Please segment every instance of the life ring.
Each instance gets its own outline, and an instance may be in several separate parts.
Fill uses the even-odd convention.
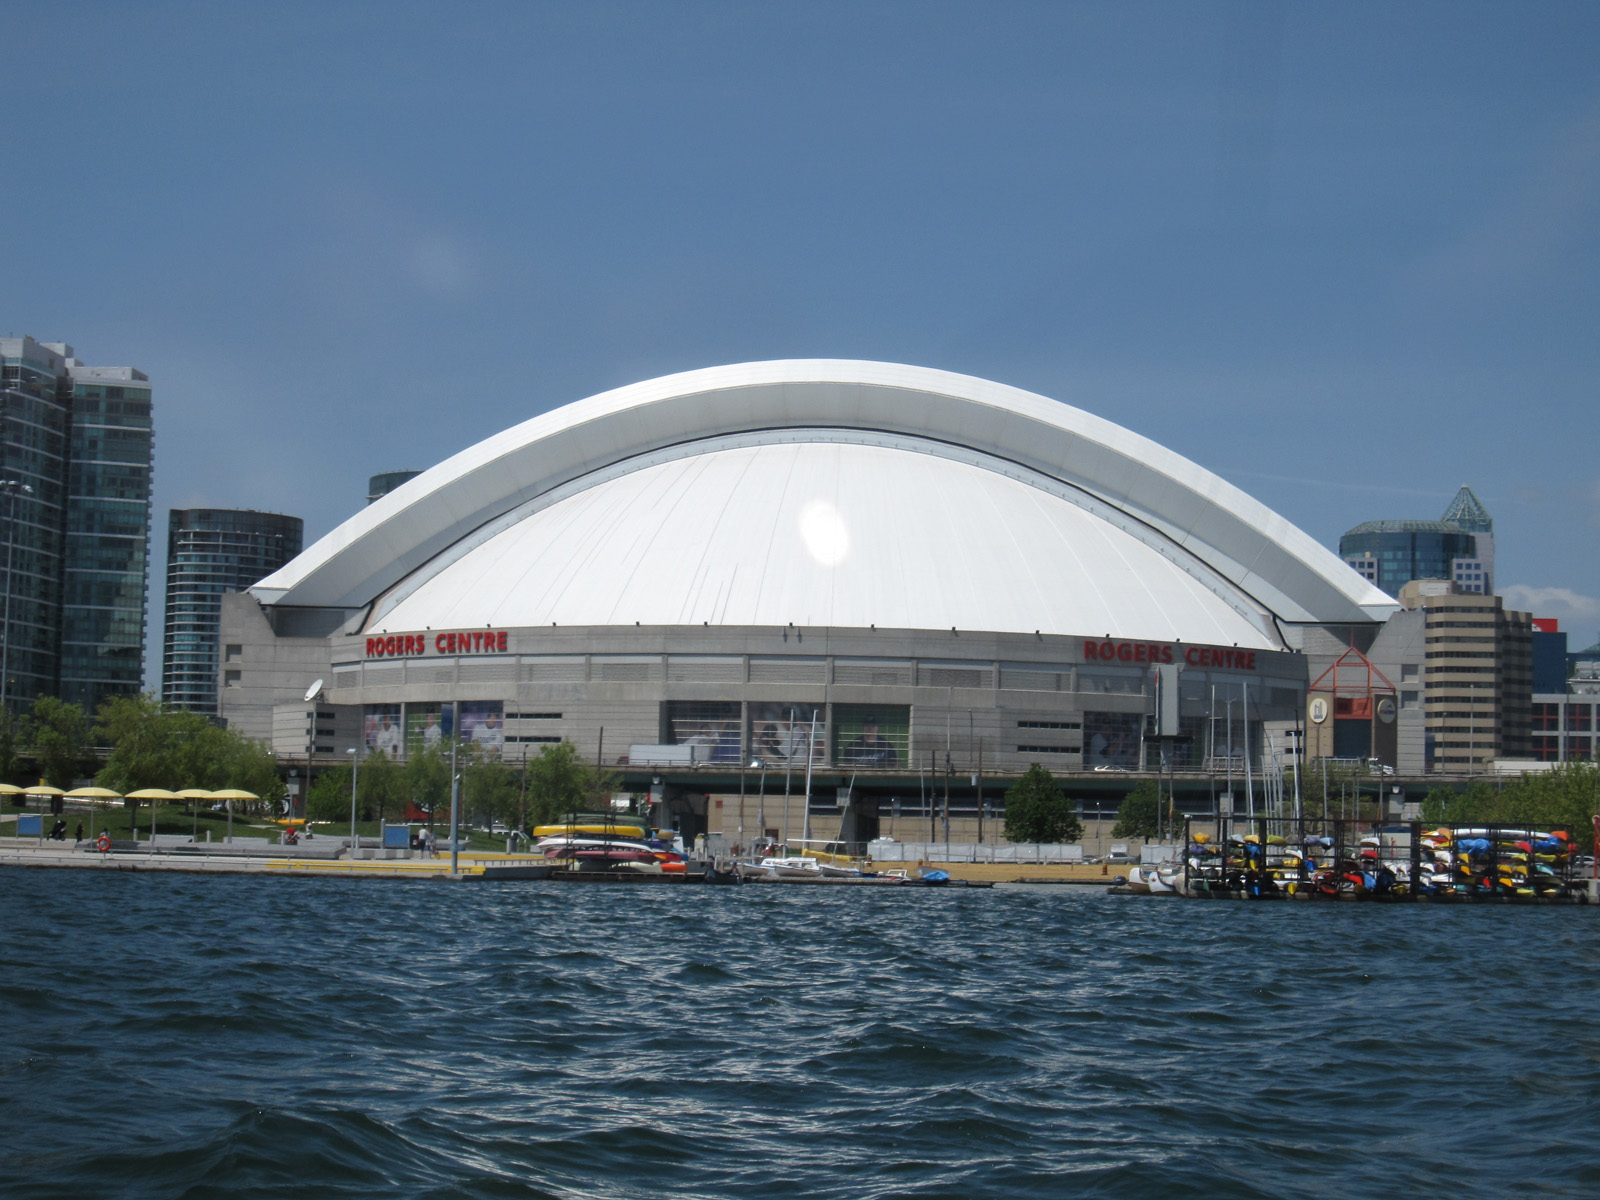
[[[111,851],[111,839],[107,833],[102,832],[96,840],[96,846],[97,850],[103,853]]]

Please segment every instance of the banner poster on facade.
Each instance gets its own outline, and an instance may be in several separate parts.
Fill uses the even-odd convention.
[[[753,755],[770,766],[802,768],[806,766],[813,712],[817,712],[816,739],[811,751],[817,764],[826,762],[826,714],[819,704],[778,703],[753,703],[749,705]]]
[[[907,762],[910,737],[910,711],[908,707],[882,706],[834,705],[832,713],[834,760],[837,765],[866,768],[889,768],[902,766]]]
[[[740,704],[735,702],[672,701],[667,704],[667,744],[695,746],[695,761],[737,765],[742,761],[740,730]]]
[[[363,742],[367,754],[380,751],[395,759],[401,754],[401,706],[397,704],[365,705],[363,723]]]
[[[1090,769],[1097,767],[1113,767],[1132,769],[1138,765],[1141,727],[1144,719],[1139,713],[1084,712],[1082,724],[1084,766]]]
[[[450,705],[437,702],[410,703],[406,707],[406,745],[408,753],[415,753],[421,750],[435,747],[451,738],[453,715]]]
[[[476,702],[464,702],[459,705],[463,741],[476,745],[491,757],[499,757],[504,745],[503,703],[499,701],[480,701]]]

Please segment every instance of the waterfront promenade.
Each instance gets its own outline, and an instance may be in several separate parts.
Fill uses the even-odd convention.
[[[117,849],[105,854],[68,843],[40,842],[35,838],[0,838],[0,866],[111,871],[151,871],[223,874],[326,876],[396,879],[434,879],[451,877],[449,852],[442,850],[437,858],[360,858],[312,856],[284,848],[282,853],[230,853],[181,850]],[[952,878],[977,882],[1111,884],[1125,868],[1100,865],[950,863],[931,861],[927,865],[948,871]],[[465,878],[482,879],[489,868],[543,865],[543,856],[464,850],[459,856],[459,874]],[[383,853],[363,848],[362,855]]]

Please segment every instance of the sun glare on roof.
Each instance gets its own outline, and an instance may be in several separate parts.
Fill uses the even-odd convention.
[[[813,500],[802,509],[798,523],[800,532],[809,554],[818,564],[831,567],[837,565],[847,557],[850,549],[850,533],[844,518],[832,504],[824,500]]]

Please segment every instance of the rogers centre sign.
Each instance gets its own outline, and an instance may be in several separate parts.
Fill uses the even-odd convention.
[[[375,636],[366,638],[365,658],[424,656],[430,653],[446,655],[507,652],[508,636],[507,631],[481,630],[466,630],[428,634],[410,634]]]
[[[1172,644],[1101,640],[1084,640],[1083,649],[1084,661],[1167,664],[1177,662],[1177,653],[1181,650],[1183,662],[1191,666],[1256,671],[1256,652],[1229,648],[1198,646],[1176,647]]]

